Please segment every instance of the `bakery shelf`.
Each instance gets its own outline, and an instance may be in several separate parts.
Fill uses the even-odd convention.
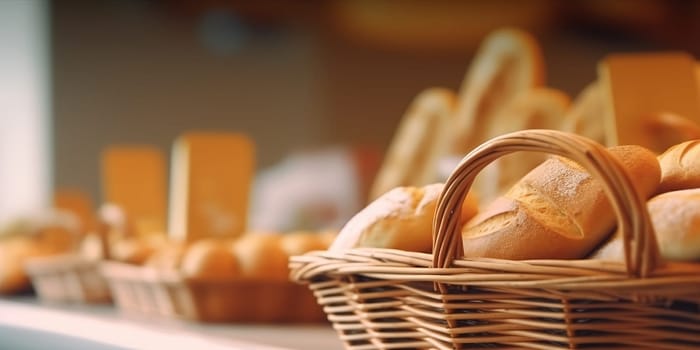
[[[0,348],[27,349],[42,349],[49,345],[53,349],[169,349],[252,349],[269,350],[292,349],[342,349],[342,345],[330,325],[274,325],[252,324],[202,324],[173,319],[138,317],[122,314],[109,305],[60,305],[39,303],[33,296],[0,297]]]

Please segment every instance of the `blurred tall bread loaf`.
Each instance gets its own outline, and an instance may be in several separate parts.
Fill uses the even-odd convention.
[[[485,134],[492,119],[516,96],[533,88],[544,85],[545,78],[544,59],[538,42],[530,33],[514,28],[503,28],[492,32],[482,41],[460,87],[451,133],[452,153],[462,156],[489,138]]]
[[[523,178],[506,194],[498,198],[465,225],[462,230],[464,254],[466,258],[485,257],[519,260],[524,259],[570,259],[583,258],[609,235],[615,225],[615,214],[605,194],[601,183],[575,162],[555,156],[534,169]],[[609,149],[612,155],[617,158],[629,174],[636,191],[646,199],[658,188],[660,169],[654,153],[640,146],[617,146]]]
[[[455,101],[455,94],[450,90],[439,88],[430,88],[421,92],[415,99],[402,119],[399,125],[370,190],[370,200],[375,199],[393,188],[401,186],[423,186],[434,182],[437,177],[438,160],[447,153],[449,146],[450,127]]]

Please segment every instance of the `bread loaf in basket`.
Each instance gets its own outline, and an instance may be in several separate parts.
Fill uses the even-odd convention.
[[[583,136],[550,130],[527,130],[504,135],[485,142],[467,155],[448,179],[439,200],[433,223],[433,254],[376,248],[357,248],[331,252],[318,252],[292,257],[292,278],[311,287],[347,349],[421,348],[430,349],[490,348],[505,349],[693,349],[700,346],[700,264],[661,261],[644,198],[634,189],[630,176],[606,148]],[[544,152],[565,157],[581,165],[602,185],[622,233],[625,259],[621,261],[586,259],[513,260],[488,258],[463,258],[460,218],[456,216],[475,177],[484,167],[500,157],[518,151]]]

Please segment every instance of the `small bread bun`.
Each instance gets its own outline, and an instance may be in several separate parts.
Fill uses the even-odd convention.
[[[657,241],[661,255],[664,259],[674,261],[700,261],[700,188],[667,192],[656,196],[647,202],[647,206],[656,235]],[[592,254],[590,258],[605,260],[624,260],[623,240],[618,231],[614,237],[607,242]]]
[[[433,184],[422,187],[398,187],[388,192],[371,203],[352,218],[348,222],[341,230],[329,250],[342,250],[357,247],[366,247],[389,248],[420,252],[430,252],[432,248],[432,223],[438,198],[443,188],[444,184]],[[462,209],[461,217],[465,221],[470,218],[476,213],[477,207],[476,199],[472,196],[468,196],[465,200]]]
[[[287,256],[301,255],[311,251],[320,250],[326,250],[327,246],[323,240],[323,238],[320,233],[301,231],[289,233],[283,235],[280,242],[283,250]]]
[[[288,257],[283,248],[282,248],[280,236],[275,234],[258,234],[250,233],[241,237],[234,242],[232,246],[233,252],[240,264],[241,272],[241,276],[250,279],[268,280],[287,281],[289,272],[288,267]]]
[[[700,140],[693,140],[674,145],[658,157],[661,168],[662,175],[658,193],[660,193],[684,189],[696,188],[700,187]]]
[[[229,249],[230,242],[212,239],[204,239],[194,243],[186,250],[182,259],[181,268],[182,273],[188,277],[211,279],[229,279],[239,277],[241,273],[241,267],[237,259]]]
[[[596,180],[583,168],[575,162],[555,156],[534,169],[522,179],[505,195],[499,198],[465,225],[462,231],[464,257],[485,257],[517,260],[528,259],[575,259],[585,257],[610,234],[616,223],[615,214],[600,182]],[[644,198],[648,198],[657,188],[660,176],[660,169],[654,153],[640,146],[617,146],[609,149],[612,155],[619,160],[629,174],[636,191]]]

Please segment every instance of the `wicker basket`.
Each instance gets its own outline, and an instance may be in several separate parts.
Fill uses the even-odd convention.
[[[320,322],[325,319],[324,314],[311,293],[303,286],[284,281],[214,280],[187,278],[175,270],[162,270],[114,262],[103,262],[101,269],[111,289],[116,305],[125,312],[140,315],[151,315],[175,318],[181,318],[205,322],[228,322],[291,323]]]
[[[25,269],[39,298],[43,301],[50,302],[107,303],[111,301],[109,289],[98,268],[99,262],[94,260],[90,260],[75,254],[62,255],[29,259],[25,264]]]
[[[341,252],[317,252],[292,258],[292,279],[308,283],[348,349],[389,349],[420,348],[443,349],[483,348],[506,349],[700,349],[700,264],[661,262],[645,203],[632,189],[628,175],[603,147],[583,137],[551,130],[527,130],[498,137],[485,143],[470,153],[458,166],[447,181],[435,214],[433,255],[386,249],[353,249]],[[516,261],[484,258],[470,259],[461,258],[462,244],[457,212],[476,175],[491,161],[515,151],[537,151],[564,156],[580,163],[596,178],[602,182],[616,212],[619,227],[625,236],[625,262],[592,260],[544,260]]]

